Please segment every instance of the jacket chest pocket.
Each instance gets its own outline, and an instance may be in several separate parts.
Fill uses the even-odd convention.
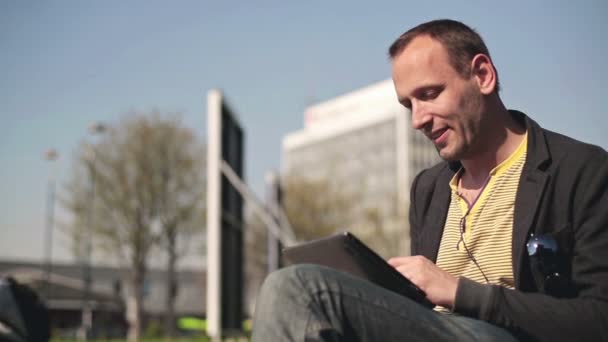
[[[575,295],[575,288],[572,282],[572,251],[573,233],[571,228],[571,224],[567,223],[556,230],[551,230],[539,229],[537,232],[530,235],[526,245],[530,264],[530,269],[537,287],[542,292],[557,297],[571,297]]]

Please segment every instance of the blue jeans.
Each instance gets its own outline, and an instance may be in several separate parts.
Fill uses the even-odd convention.
[[[294,341],[500,341],[518,341],[508,331],[483,321],[453,314],[439,313],[424,307],[409,299],[368,282],[325,267],[314,265],[295,265],[277,271],[267,276],[257,300],[253,326],[253,342]]]

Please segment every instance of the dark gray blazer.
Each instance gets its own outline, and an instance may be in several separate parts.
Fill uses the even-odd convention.
[[[583,143],[544,129],[521,112],[510,112],[527,127],[528,135],[527,157],[520,180],[515,204],[512,251],[512,258],[516,290],[511,290],[495,285],[480,284],[460,277],[454,312],[483,320],[508,329],[524,340],[559,341],[608,340],[608,153],[599,147]],[[450,201],[449,181],[461,165],[444,162],[420,173],[412,183],[410,214],[411,250],[413,255],[423,255],[435,263]],[[559,293],[549,293],[545,289],[545,277],[527,254],[526,243],[531,234],[550,234],[557,240],[560,252],[559,271],[567,282],[566,290]]]

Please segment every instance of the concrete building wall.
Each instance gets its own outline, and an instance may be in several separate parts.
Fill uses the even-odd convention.
[[[410,113],[398,103],[391,80],[385,80],[335,98],[308,107],[304,114],[304,129],[287,134],[283,140],[282,173],[287,176],[295,175],[312,179],[327,178],[337,182],[349,193],[355,193],[360,197],[352,214],[364,213],[366,208],[375,208],[383,219],[382,232],[374,231],[362,216],[350,229],[364,240],[378,234],[386,236],[386,241],[400,241],[399,253],[409,253],[409,229],[407,223],[407,213],[410,185],[413,178],[417,173],[439,161],[436,151],[430,142],[420,133],[410,128]],[[388,248],[386,252],[395,253],[394,248]]]

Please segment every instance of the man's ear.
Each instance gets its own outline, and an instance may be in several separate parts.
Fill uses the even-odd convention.
[[[478,54],[472,59],[471,66],[471,76],[474,77],[480,90],[484,95],[488,95],[494,92],[496,87],[497,77],[496,72],[493,66],[491,59],[487,55],[483,54]]]

